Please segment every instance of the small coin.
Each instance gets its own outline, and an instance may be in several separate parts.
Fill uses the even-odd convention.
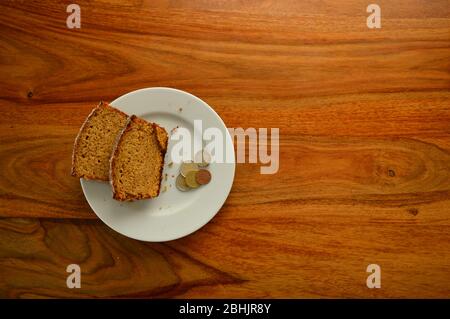
[[[198,170],[198,166],[197,164],[192,162],[193,161],[186,161],[181,164],[180,170],[181,176],[182,174],[185,178],[187,176],[188,172],[192,171],[196,171]]]
[[[177,177],[176,181],[176,185],[177,189],[183,192],[189,191],[190,189],[186,182],[185,178],[180,174]]]
[[[211,180],[211,174],[208,170],[204,169],[201,169],[195,173],[197,183],[201,185],[205,185],[209,183]]]
[[[191,188],[197,188],[201,185],[197,183],[196,179],[196,175],[197,171],[189,171],[186,176],[185,180],[188,187],[189,186]]]
[[[195,164],[196,162],[199,167],[207,167],[211,162],[211,155],[207,152],[204,150],[202,151],[197,152],[194,158]]]

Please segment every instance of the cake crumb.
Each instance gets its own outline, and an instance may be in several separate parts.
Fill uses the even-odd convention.
[[[179,109],[179,112],[183,112],[181,111],[183,110],[181,106]]]
[[[168,165],[169,169],[170,168],[173,166],[173,162],[170,162]]]
[[[167,177],[168,175],[166,172],[164,175],[164,181],[167,181]]]

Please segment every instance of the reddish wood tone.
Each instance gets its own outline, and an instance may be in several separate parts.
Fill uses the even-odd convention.
[[[376,1],[382,8],[382,29],[372,31],[366,27],[366,1],[263,0],[259,1],[192,0],[120,1],[77,2],[82,8],[82,28],[76,31],[66,28],[66,5],[51,1],[3,1],[0,5],[0,94],[0,297],[408,297],[449,297],[450,289],[450,10],[447,1]],[[193,93],[212,105],[229,127],[278,127],[280,131],[280,171],[274,175],[259,175],[259,164],[238,164],[232,192],[223,209],[211,223],[191,236],[164,244],[143,243],[120,236],[100,222],[85,201],[78,181],[70,176],[70,160],[73,141],[84,118],[100,99],[109,101],[133,89],[157,86],[175,87]],[[66,268],[71,262],[82,265],[82,290],[66,289]],[[366,288],[366,268],[369,263],[378,263],[382,270],[382,289]]]

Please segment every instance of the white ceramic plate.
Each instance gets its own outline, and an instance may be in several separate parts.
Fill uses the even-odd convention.
[[[169,146],[166,154],[163,174],[168,174],[167,181],[162,181],[160,197],[132,202],[120,202],[112,199],[111,184],[81,179],[81,185],[85,196],[92,209],[103,222],[116,231],[126,236],[139,240],[157,242],[173,240],[190,234],[199,229],[211,220],[223,205],[231,189],[234,177],[235,168],[234,159],[234,150],[231,137],[224,123],[214,110],[202,100],[186,92],[169,88],[147,88],[128,93],[111,102],[113,106],[129,114],[134,114],[165,128],[170,135],[171,130],[177,126],[188,129],[194,140],[194,120],[202,120],[203,130],[210,127],[218,128],[222,133],[226,142],[224,151],[232,155],[233,161],[225,163],[211,163],[208,168],[213,176],[209,184],[188,192],[182,192],[175,188],[175,179],[178,174],[180,164],[174,163],[170,168],[172,145],[177,142],[169,140]],[[201,142],[201,132],[197,132],[199,137]]]

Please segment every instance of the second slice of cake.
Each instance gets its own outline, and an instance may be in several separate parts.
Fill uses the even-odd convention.
[[[165,130],[154,123],[150,123],[133,115],[129,119],[119,138],[118,139],[110,161],[110,180],[113,190],[113,198],[123,201],[158,197],[160,190],[164,161],[164,157],[167,150],[168,136]]]
[[[100,104],[93,110],[84,123],[77,136],[74,146],[72,160],[72,176],[88,179],[109,181],[110,159],[118,134],[120,134],[127,122],[128,115],[124,113],[104,102],[100,102]]]

